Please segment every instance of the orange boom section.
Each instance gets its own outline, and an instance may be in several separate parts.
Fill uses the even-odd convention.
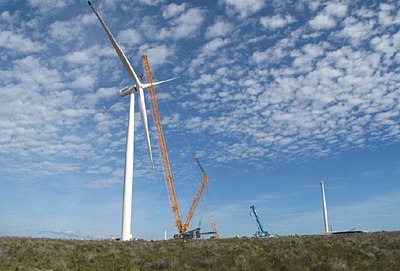
[[[187,232],[191,221],[208,181],[208,176],[201,164],[197,156],[191,147],[189,142],[186,137],[185,140],[191,149],[191,151],[195,160],[203,174],[202,180],[197,190],[191,205],[185,218],[184,223],[182,223],[174,184],[167,150],[164,136],[162,126],[156,93],[153,84],[153,79],[149,61],[147,55],[143,55],[142,59],[143,61],[143,65],[147,82],[149,85],[148,90],[151,103],[153,117],[156,130],[158,144],[162,162],[163,171],[169,198],[170,204],[174,218],[175,225],[178,230],[178,238],[185,238],[183,233]],[[212,227],[216,230],[215,222]]]
[[[174,215],[175,223],[179,233],[182,233],[183,227],[182,223],[174,185],[173,180],[172,174],[170,166],[169,159],[162,127],[158,104],[156,95],[155,90],[153,84],[152,74],[150,66],[147,55],[143,55],[143,65],[147,82],[150,86],[148,88],[149,95],[151,103],[152,113],[156,130],[158,145],[161,156],[163,172],[168,192],[169,199],[171,208]]]
[[[203,170],[203,177],[199,187],[197,190],[194,198],[186,216],[184,226],[183,224],[184,231],[187,231],[189,227],[189,225],[194,214],[196,208],[201,198],[203,192],[206,186],[208,181],[208,177],[206,173]],[[197,155],[195,158],[198,163]],[[202,168],[200,164],[199,164],[201,168]]]

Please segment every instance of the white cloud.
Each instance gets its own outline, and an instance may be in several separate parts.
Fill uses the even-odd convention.
[[[62,40],[72,40],[76,38],[76,30],[73,22],[68,22],[56,21],[49,26],[49,31],[50,35],[53,39]]]
[[[74,18],[67,21],[56,21],[50,24],[49,29],[49,33],[50,37],[57,41],[65,42],[69,42],[75,40],[79,40],[83,39],[82,33],[87,26],[96,22],[96,17],[91,14],[87,14],[83,15],[80,15]]]
[[[5,70],[0,70],[0,84],[3,91],[3,102],[0,111],[0,128],[3,132],[0,138],[0,150],[2,154],[10,153],[19,157],[18,163],[29,175],[38,177],[48,175],[58,174],[62,172],[78,172],[81,166],[56,160],[60,157],[72,157],[79,159],[96,156],[92,145],[96,144],[94,140],[90,140],[88,134],[82,139],[81,133],[87,129],[88,122],[81,122],[96,112],[94,106],[95,102],[93,98],[83,97],[77,91],[64,90],[73,86],[86,88],[93,86],[95,78],[82,72],[74,81],[64,82],[65,69],[62,73],[58,71],[59,66],[53,66],[48,62],[41,60],[37,57],[30,56],[20,59],[14,60],[13,65]],[[93,95],[97,101],[107,98],[110,94],[104,89],[100,89]],[[9,168],[13,168],[12,160],[9,160]],[[46,161],[40,162],[43,157],[51,161]]]
[[[63,86],[61,75],[57,71],[47,67],[43,66],[41,62],[36,58],[32,56],[30,56],[23,58],[14,60],[14,69],[6,71],[0,71],[2,75],[3,79],[10,79],[11,81],[15,80],[22,85],[29,85],[33,88],[40,88],[44,90],[51,90],[49,89],[57,90]]]
[[[293,66],[300,67],[302,67],[303,71],[311,70],[313,67],[313,61],[318,57],[324,54],[324,50],[323,46],[314,44],[306,44],[306,46],[305,44],[300,52],[300,50],[296,50],[291,53],[291,56],[294,57],[293,64]]]
[[[71,4],[73,2],[70,0],[60,0],[56,1],[48,0],[28,0],[29,5],[30,5],[33,7],[37,8],[42,12],[47,12],[51,10],[62,8],[66,7],[66,6]]]
[[[113,170],[114,169],[108,166],[96,166],[96,167],[89,169],[86,171],[88,174],[108,174],[112,172]]]
[[[170,21],[171,27],[165,27],[161,29],[158,37],[159,39],[172,38],[177,39],[186,38],[190,38],[195,35],[200,26],[203,22],[205,17],[205,13],[203,9],[197,8],[191,8],[186,11],[176,18]]]
[[[170,57],[174,56],[174,49],[166,46],[166,45],[155,46],[153,47],[149,47],[146,45],[141,47],[140,48],[140,54],[147,54],[149,58],[150,64],[153,66],[161,65],[167,63]]]
[[[165,2],[165,0],[139,0],[140,3],[146,5],[155,6]]]
[[[326,5],[325,11],[328,15],[333,16],[342,17],[346,16],[348,8],[347,5],[340,3],[328,3],[327,7]]]
[[[72,87],[77,88],[88,89],[93,87],[96,79],[93,75],[89,74],[79,74],[71,84]]]
[[[34,53],[42,51],[45,49],[45,46],[37,42],[35,42],[21,34],[15,33],[11,31],[1,31],[0,29],[0,47],[1,47],[18,52],[23,53]]]
[[[198,86],[204,84],[209,84],[215,82],[215,81],[217,77],[210,74],[202,74],[199,78],[192,83],[194,86]]]
[[[211,57],[215,57],[220,51],[217,51],[220,49],[226,46],[231,42],[228,38],[224,39],[218,37],[211,40],[209,41],[202,46],[198,52],[197,57],[192,60],[189,68],[190,72],[192,72],[196,71],[196,74],[198,74],[197,68],[205,63],[206,59]]]
[[[112,186],[116,184],[122,183],[120,179],[113,178],[109,178],[111,179],[100,179],[88,182],[86,185],[86,187],[93,189],[100,189]]]
[[[233,26],[231,23],[221,20],[217,20],[214,24],[208,27],[206,33],[205,32],[205,37],[207,38],[224,37],[230,34],[233,30]]]
[[[21,170],[23,173],[31,175],[35,177],[45,176],[49,176],[62,173],[63,174],[68,174],[72,172],[75,172],[80,169],[78,164],[68,163],[56,162],[45,160],[40,162],[34,163],[29,162],[25,164],[25,162],[23,168],[21,165]],[[21,159],[21,162],[23,162],[23,159]]]
[[[324,14],[319,14],[313,19],[309,22],[310,26],[315,29],[319,30],[324,29],[328,29],[332,28],[336,26],[336,23],[334,19],[328,15]]]
[[[217,50],[226,45],[230,42],[229,41],[228,39],[215,38],[207,43],[203,46],[202,53],[206,55],[216,51]]]
[[[3,11],[0,15],[0,18],[3,24],[6,23],[9,25],[17,25],[19,20],[21,20],[18,12],[12,12],[5,10],[7,11]],[[4,24],[2,28],[4,28],[5,30]]]
[[[95,66],[99,64],[100,58],[105,57],[115,58],[115,52],[113,48],[111,46],[102,48],[97,45],[94,45],[94,46],[87,48],[81,50],[73,51],[64,56],[64,60],[69,64],[75,66],[84,65]]]
[[[321,2],[317,0],[318,1],[308,1],[308,6],[311,11],[315,11],[319,8],[322,3]]]
[[[380,5],[378,10],[356,9],[356,6],[335,3],[317,4],[309,22],[298,21],[290,26],[290,31],[277,31],[273,37],[265,35],[266,29],[247,27],[259,23],[269,29],[283,29],[295,21],[293,11],[281,10],[277,13],[293,15],[255,16],[267,4],[257,1],[253,2],[221,1],[219,8],[233,9],[249,20],[244,23],[230,17],[212,17],[205,9],[189,8],[188,4],[169,4],[162,9],[164,19],[153,24],[166,23],[158,35],[150,35],[156,27],[144,32],[144,23],[137,29],[125,28],[135,22],[124,22],[116,38],[123,44],[138,44],[157,36],[157,43],[148,43],[128,52],[136,55],[147,53],[153,66],[169,63],[179,57],[179,65],[174,72],[193,77],[186,92],[184,84],[178,86],[179,95],[178,108],[193,112],[197,115],[182,114],[182,121],[194,132],[219,137],[219,142],[208,142],[211,149],[216,146],[226,149],[224,154],[213,150],[210,158],[227,163],[234,152],[241,152],[241,160],[254,165],[262,163],[260,156],[269,159],[293,159],[297,157],[325,155],[351,147],[366,146],[375,140],[392,140],[399,137],[397,118],[398,74],[392,69],[400,60],[399,46],[400,34],[378,14],[389,14],[394,21],[398,11],[392,6]],[[15,149],[19,155],[27,147],[30,153],[38,153],[86,157],[91,154],[102,158],[101,152],[111,152],[111,148],[123,146],[125,133],[125,116],[117,120],[112,116],[126,111],[126,100],[116,100],[118,87],[130,84],[123,68],[99,25],[95,25],[104,47],[99,46],[89,30],[84,36],[82,31],[96,20],[91,12],[66,21],[57,21],[50,24],[48,46],[67,44],[65,56],[53,57],[45,61],[46,55],[14,60],[11,68],[5,67],[0,70],[1,84],[8,105],[2,109],[1,129],[5,131],[0,138],[2,154]],[[204,31],[205,41],[193,40],[197,47],[191,51],[180,51],[188,48],[170,39],[191,38],[198,34],[206,18],[211,19]],[[15,23],[12,14],[2,12],[4,20]],[[16,36],[29,42],[28,35],[20,31]],[[12,97],[26,92],[27,96],[15,102]],[[23,133],[33,138],[32,143],[22,139]],[[21,140],[21,147],[13,144],[13,137]],[[28,116],[18,113],[29,106]],[[312,35],[322,29],[326,30],[326,38],[323,34]],[[119,125],[124,128],[114,133],[113,129]],[[33,33],[36,41],[44,38]],[[10,121],[10,116],[16,116],[16,121]],[[168,96],[176,98],[173,90]],[[145,23],[155,17],[148,16]],[[87,128],[97,132],[88,133]],[[358,44],[369,45],[357,48]],[[82,141],[83,135],[90,138]],[[63,137],[62,143],[56,141]],[[42,129],[47,133],[38,133]]]
[[[338,37],[343,37],[352,40],[353,44],[357,44],[362,41],[369,38],[374,34],[373,29],[373,23],[371,22],[361,22],[351,17],[346,19],[343,23],[345,26],[338,34],[337,33]]]
[[[186,3],[178,4],[172,3],[164,7],[163,8],[163,12],[162,14],[165,19],[168,19],[176,16],[179,15],[185,11],[187,7],[187,5]]]
[[[324,52],[323,46],[315,44],[308,44],[304,45],[302,49],[303,49],[306,54],[312,56],[310,57],[314,58],[323,54]]]
[[[301,155],[324,156],[342,149],[367,146],[381,134],[381,140],[398,138],[399,125],[395,120],[399,115],[394,98],[398,94],[398,84],[394,82],[399,75],[388,68],[396,61],[399,50],[398,42],[400,35],[391,30],[377,36],[376,26],[370,16],[365,19],[349,17],[342,21],[327,39],[308,38],[307,41],[298,38],[310,31],[305,25],[264,50],[257,48],[251,55],[250,59],[237,53],[227,46],[222,50],[216,46],[219,56],[203,54],[204,44],[190,68],[196,76],[192,84],[192,93],[197,94],[197,102],[184,102],[183,107],[197,110],[202,119],[187,119],[187,128],[200,134],[214,134],[219,138],[228,137],[237,143],[229,146],[223,139],[211,145],[224,152],[215,151],[210,155],[219,162],[226,162],[237,159],[231,157],[231,153],[240,153],[240,159],[249,163],[259,164],[257,156],[272,159],[283,158],[289,160]],[[331,6],[322,13],[333,19],[350,13],[347,6],[340,6],[335,14]],[[368,42],[370,46],[357,47],[355,41]],[[339,44],[336,37],[346,37]],[[209,112],[219,112],[219,107],[223,113],[215,115]],[[265,146],[263,150],[257,149],[259,145]],[[220,75],[217,71],[221,69],[225,71]],[[349,26],[354,26],[353,31],[349,31]]]
[[[83,64],[89,64],[93,62],[95,58],[92,58],[95,56],[90,52],[94,52],[92,50],[88,49],[85,50],[72,52],[67,54],[65,57],[65,61],[70,64],[76,65]]]
[[[393,60],[392,60],[395,56],[396,54],[399,55],[400,45],[400,32],[397,32],[397,33],[391,36],[387,34],[380,36],[375,36],[375,37],[371,39],[370,44],[372,45],[376,52],[382,54],[382,63],[386,65],[390,64]]]
[[[287,25],[292,23],[296,21],[295,20],[292,16],[288,15],[287,16],[275,15],[276,16],[269,17],[265,16],[260,18],[260,22],[263,26],[265,28],[273,30],[281,28],[286,26]]]
[[[265,5],[265,1],[263,0],[249,0],[245,1],[241,0],[221,0],[219,1],[225,4],[229,7],[233,7],[237,13],[238,12],[240,14],[241,18],[245,18],[261,10]]]
[[[382,25],[387,26],[398,24],[400,24],[400,12],[396,6],[394,5],[389,4],[385,3],[381,3],[379,9],[380,7],[379,17],[379,21]]]
[[[334,18],[339,19],[346,16],[348,9],[347,5],[340,3],[328,3],[324,10],[313,19],[312,18],[309,23],[311,27],[318,30],[334,28],[337,24],[336,20]]]
[[[257,63],[261,63],[268,60],[268,56],[269,57],[267,52],[263,52],[257,51],[252,54],[252,59]]]
[[[281,40],[274,46],[264,51],[255,51],[252,55],[252,59],[257,63],[261,63],[267,61],[270,63],[275,63],[279,61],[283,58],[288,55],[288,53],[286,49],[290,47],[290,45],[285,40]]]
[[[138,44],[142,42],[142,39],[140,34],[137,30],[133,29],[127,29],[120,31],[117,36],[117,41],[122,44],[126,44],[132,46],[130,45]]]

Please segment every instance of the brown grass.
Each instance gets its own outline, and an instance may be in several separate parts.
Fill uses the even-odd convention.
[[[328,270],[337,271],[358,270],[363,271],[367,270],[392,271],[400,270],[400,232],[373,233],[321,236],[298,236],[260,239],[233,239],[180,241],[135,241],[131,242],[67,240],[22,238],[0,238],[0,270],[129,270],[249,270],[253,271],[262,270],[272,270],[321,271]]]

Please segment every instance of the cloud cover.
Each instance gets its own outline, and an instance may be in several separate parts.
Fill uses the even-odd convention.
[[[122,24],[117,36],[130,56],[147,52],[152,58],[160,77],[185,76],[176,90],[169,92],[175,99],[174,104],[188,133],[195,135],[199,144],[210,150],[210,159],[220,162],[235,161],[256,166],[265,166],[272,160],[290,160],[302,157],[325,156],[349,149],[372,146],[377,143],[399,142],[399,58],[400,37],[397,4],[393,2],[369,5],[358,2],[324,2],[317,5],[313,2],[303,6],[310,15],[303,19],[301,13],[276,7],[279,14],[264,16],[261,12],[258,21],[244,23],[243,18],[269,7],[263,2],[255,2],[251,5],[236,1],[220,1],[216,7],[223,13],[215,13],[215,19],[206,21],[208,6],[195,7],[187,3],[165,5],[158,11],[164,19],[156,20],[150,11],[135,28],[135,21]],[[0,33],[1,56],[8,62],[0,71],[3,93],[1,121],[3,128],[0,151],[3,155],[16,154],[26,157],[40,155],[55,155],[54,161],[66,155],[73,158],[93,157],[114,163],[122,158],[109,157],[107,151],[115,153],[109,146],[123,145],[125,116],[120,115],[126,102],[113,98],[117,87],[130,81],[90,12],[71,14],[67,20],[53,20],[46,24],[46,16],[36,26],[43,27],[45,34],[35,34],[33,40],[29,39],[31,27],[25,20],[13,20],[18,10],[2,12],[3,28]],[[160,30],[150,37],[144,30],[146,26],[153,31],[149,21]],[[231,8],[237,9],[241,16],[234,18],[224,15]],[[41,9],[46,7],[46,1],[31,1],[30,4]],[[186,47],[193,42],[173,42],[198,37],[188,52]],[[137,70],[140,62],[137,57],[132,61]],[[79,139],[72,142],[63,141],[64,137]],[[269,38],[263,35],[275,30],[274,36]],[[107,21],[115,22],[105,13]],[[104,89],[109,89],[109,93],[104,96]],[[72,3],[66,2],[59,9]],[[61,43],[57,50],[53,45]],[[49,13],[49,20],[55,17]]]
[[[100,11],[126,52],[136,70],[141,71],[140,53],[149,53],[157,80],[180,76],[176,83],[158,89],[161,97],[167,97],[191,140],[198,150],[206,155],[205,166],[212,168],[242,166],[254,168],[268,167],[272,164],[337,155],[352,149],[370,148],[400,142],[399,108],[400,72],[400,10],[398,2],[330,1],[254,1],[221,0],[216,3],[192,3],[170,4],[163,1],[142,1],[137,5],[113,1],[99,2]],[[80,188],[99,190],[114,187],[122,181],[127,111],[127,99],[120,99],[117,94],[119,88],[132,84],[95,17],[87,7],[70,1],[60,1],[50,13],[48,1],[34,0],[17,7],[10,1],[3,1],[5,8],[0,17],[0,86],[2,93],[0,112],[0,152],[3,171],[19,180],[41,180],[47,176],[67,176]],[[182,142],[172,121],[164,123],[170,155],[177,168],[183,168],[178,161],[183,157]],[[154,180],[149,169],[140,124],[137,124],[136,174],[150,182]],[[190,170],[177,170],[177,176],[194,176]],[[191,198],[193,184],[186,184]],[[168,113],[162,108],[163,118],[168,121]],[[131,14],[143,14],[140,20]],[[153,130],[152,141],[156,145]]]

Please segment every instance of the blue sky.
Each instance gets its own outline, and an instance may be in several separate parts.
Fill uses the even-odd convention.
[[[323,226],[319,181],[325,180],[330,222],[334,229],[398,230],[400,226],[400,141],[400,67],[400,5],[398,1],[291,1],[233,0],[178,2],[159,0],[98,0],[93,2],[124,50],[137,72],[142,73],[141,54],[148,53],[155,79],[180,78],[157,89],[166,140],[182,215],[186,212],[202,176],[195,164],[166,107],[167,102],[195,148],[209,176],[209,186],[192,222],[195,227],[201,219],[203,230],[210,230],[210,210],[214,212],[221,236],[252,235],[256,230],[255,220],[249,216],[249,205],[255,204],[265,228],[280,235],[321,233]],[[117,90],[132,83],[95,16],[85,1],[61,0],[30,0],[26,1],[0,0],[0,90],[0,235],[99,238],[120,236],[123,176],[128,99],[119,97]],[[137,122],[132,224],[133,237],[162,240],[165,229],[170,236],[175,232],[162,173],[152,119],[148,116],[157,172],[153,174],[147,157],[142,127]]]

